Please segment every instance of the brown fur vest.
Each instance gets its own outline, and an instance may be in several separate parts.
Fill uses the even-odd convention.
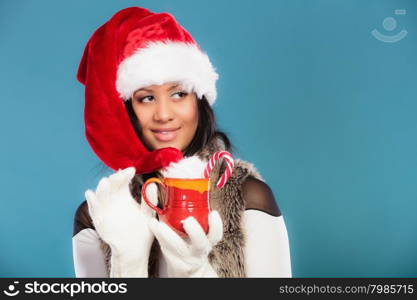
[[[245,202],[242,196],[242,186],[245,180],[248,176],[252,176],[258,179],[263,180],[261,176],[253,165],[242,160],[236,159],[234,169],[229,179],[222,189],[217,189],[216,184],[225,168],[225,163],[217,164],[211,173],[210,180],[211,184],[209,197],[211,209],[218,211],[222,219],[224,228],[223,238],[213,249],[209,255],[209,261],[220,278],[228,278],[245,277],[244,251],[245,235],[241,227],[242,216],[245,209]],[[155,239],[150,253],[148,269],[149,273],[149,277],[158,277],[158,261],[159,245],[157,240]],[[209,160],[216,151],[224,150],[224,143],[219,139],[215,139],[209,144],[198,154],[201,159]],[[132,195],[140,202],[140,191],[144,181],[142,175],[136,175],[132,182],[131,187]],[[102,248],[105,253],[108,275],[110,268],[110,247],[102,241]]]

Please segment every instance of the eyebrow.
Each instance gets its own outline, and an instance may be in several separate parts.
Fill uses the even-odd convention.
[[[138,90],[134,93],[136,93],[142,91],[153,92],[153,90],[144,88],[142,88]],[[176,84],[172,86],[167,90],[170,91],[178,87],[179,85],[180,84]]]

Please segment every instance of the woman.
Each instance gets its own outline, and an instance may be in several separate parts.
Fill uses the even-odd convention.
[[[73,240],[74,262],[77,277],[292,277],[287,231],[283,219],[270,188],[251,164],[236,159],[233,172],[222,190],[213,185],[210,189],[209,231],[207,236],[193,217],[182,221],[189,238],[183,239],[165,224],[157,220],[153,212],[141,198],[141,188],[146,179],[157,176],[162,178],[172,168],[192,164],[191,168],[201,168],[217,150],[231,151],[231,145],[226,135],[216,130],[215,120],[211,106],[217,97],[215,83],[218,77],[210,61],[190,35],[169,13],[153,13],[137,6],[120,11],[94,33],[87,45],[78,72],[78,78],[86,87],[85,119],[87,139],[99,158],[117,172],[100,181],[96,190],[86,192],[86,200],[76,211]],[[210,175],[211,182],[215,184],[225,169],[225,163],[216,165]],[[148,196],[155,205],[160,197],[155,186],[150,185],[147,191]]]

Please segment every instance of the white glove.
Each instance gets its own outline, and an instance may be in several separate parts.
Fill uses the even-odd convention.
[[[111,176],[101,179],[95,193],[88,189],[85,194],[88,204],[89,212],[96,230],[101,239],[109,245],[112,253],[111,260],[111,268],[110,277],[148,277],[148,262],[150,250],[154,239],[152,232],[148,229],[148,220],[154,216],[154,211],[143,201],[141,205],[133,198],[130,192],[129,184],[135,174],[135,168],[131,167],[123,170],[120,170]],[[150,184],[147,189],[147,195],[149,199],[153,204],[157,205],[157,188],[155,184]]]
[[[169,277],[219,277],[209,263],[208,256],[213,247],[222,239],[223,233],[223,226],[221,218],[217,211],[213,211],[208,215],[209,231],[207,236],[201,226],[194,217],[189,217],[182,221],[184,230],[188,235],[185,240],[181,237],[165,223],[152,219],[149,220],[149,226],[152,231],[159,242],[163,254],[167,262],[167,271]]]

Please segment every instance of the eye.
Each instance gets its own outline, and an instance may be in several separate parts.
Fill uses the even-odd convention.
[[[137,101],[141,103],[147,103],[152,101],[153,100],[153,96],[144,96],[146,97],[141,97],[137,98]]]
[[[173,97],[178,99],[183,98],[186,96],[187,96],[188,93],[181,91],[179,92],[175,92],[177,93],[172,94]]]

